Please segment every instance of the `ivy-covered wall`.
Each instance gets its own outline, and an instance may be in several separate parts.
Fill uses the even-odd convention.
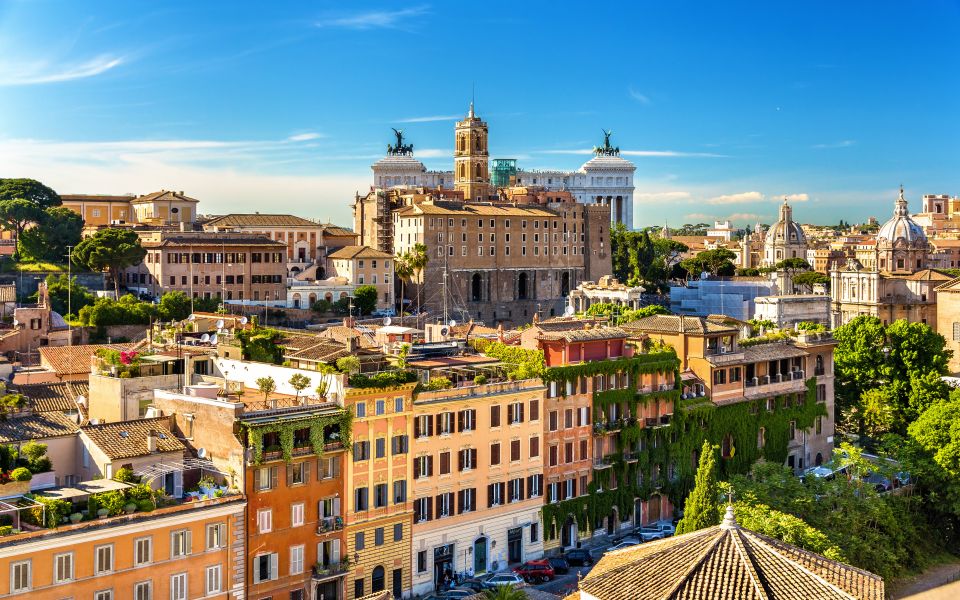
[[[719,446],[729,434],[732,446],[729,458],[719,458],[718,475],[722,479],[734,474],[747,472],[754,462],[761,458],[782,464],[787,458],[791,420],[795,422],[797,432],[813,427],[816,417],[826,415],[826,405],[816,402],[815,377],[806,382],[807,390],[799,407],[794,403],[792,395],[777,396],[772,411],[766,410],[766,397],[719,407],[700,398],[684,405],[680,399],[669,427],[642,428],[635,424],[623,428],[618,435],[618,453],[612,456],[608,468],[594,470],[594,476],[585,496],[545,505],[543,511],[545,535],[556,535],[569,515],[574,517],[580,531],[590,531],[616,507],[622,519],[631,518],[635,499],[647,500],[655,493],[666,494],[675,505],[679,505],[692,488],[697,464],[696,455],[705,439]],[[622,389],[599,393],[600,402],[613,402],[621,396]],[[624,449],[636,442],[640,442],[642,450],[629,457],[624,455]],[[758,449],[758,435],[761,427],[765,428],[765,445]],[[655,465],[659,465],[659,477],[655,483],[651,477]],[[618,484],[617,490],[608,489],[614,473]],[[642,473],[642,484],[638,484],[638,473]],[[671,464],[674,477],[669,479]],[[639,395],[636,402],[644,401]]]
[[[263,436],[269,433],[278,433],[283,460],[287,462],[291,461],[294,444],[294,435],[297,430],[308,429],[311,446],[318,457],[323,455],[326,442],[324,431],[327,427],[334,426],[339,427],[339,440],[343,442],[345,448],[350,448],[351,440],[352,414],[346,410],[342,410],[335,414],[305,416],[301,418],[264,424],[242,424],[247,431],[248,443],[254,450],[254,464],[261,464],[264,447],[263,442]]]

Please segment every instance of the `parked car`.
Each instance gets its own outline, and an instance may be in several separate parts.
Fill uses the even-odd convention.
[[[570,564],[566,558],[562,556],[554,556],[547,559],[548,562],[556,574],[565,574],[569,572]]]
[[[637,529],[636,532],[640,539],[645,542],[661,539],[667,536],[661,528],[656,526],[649,525],[643,526]]]
[[[544,583],[555,578],[555,572],[553,568],[547,560],[536,560],[527,562],[513,569],[516,574],[521,576],[527,583]]]
[[[484,589],[495,589],[499,587],[508,585],[516,587],[524,586],[526,583],[522,577],[515,573],[497,573],[484,580],[483,585]]]
[[[638,545],[640,544],[640,539],[635,537],[624,537],[620,542],[606,550],[607,553]]]
[[[674,535],[676,531],[675,525],[670,521],[661,520],[653,524],[654,526],[659,528],[663,533],[665,537],[669,537]]]
[[[571,566],[589,566],[593,564],[594,560],[589,550],[578,548],[576,549],[572,549],[566,552],[563,556]]]
[[[439,597],[444,600],[453,599],[469,598],[476,595],[477,592],[472,589],[468,589],[454,588],[441,593]]]

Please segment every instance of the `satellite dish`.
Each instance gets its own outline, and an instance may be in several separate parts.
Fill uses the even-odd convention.
[[[221,329],[223,328],[225,323],[223,319],[218,319],[216,323],[216,327],[217,329]]]
[[[80,406],[85,407],[87,403],[87,400],[85,396],[81,395],[79,395],[76,400],[76,403]]]
[[[214,335],[210,336],[209,340],[212,345],[216,345],[218,340],[218,338],[217,334],[212,334]]]
[[[449,329],[446,327],[442,327],[440,330],[440,335],[443,337],[447,337],[449,334]]]
[[[391,325],[392,321],[393,320],[389,317],[385,317],[383,321],[384,326],[387,326]]]
[[[248,318],[244,316],[239,321],[241,325],[244,325],[248,323]]]
[[[205,449],[205,448],[200,447],[202,448],[198,448],[197,453],[198,458],[202,459],[206,457],[207,453]]]
[[[454,327],[457,325],[457,321],[452,319],[448,322],[449,327]]]
[[[205,333],[200,337],[201,342],[206,343],[210,341],[211,337],[209,334]]]
[[[191,313],[188,317],[187,320],[192,322],[196,320],[196,315]]]
[[[573,307],[569,305],[565,308],[564,312],[564,316],[565,316],[569,317],[574,315],[575,311]]]

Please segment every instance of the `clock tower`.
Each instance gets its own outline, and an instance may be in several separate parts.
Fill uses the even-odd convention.
[[[457,122],[455,129],[455,164],[454,175],[455,189],[463,192],[465,201],[487,201],[490,194],[490,184],[488,144],[488,129],[487,124],[475,115],[472,101],[466,119]]]

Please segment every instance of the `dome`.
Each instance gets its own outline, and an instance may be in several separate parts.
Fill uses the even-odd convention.
[[[780,219],[768,229],[765,234],[765,241],[767,245],[775,244],[782,245],[806,245],[805,235],[800,225],[792,220],[792,209],[784,198],[784,202],[780,208]]]
[[[903,189],[901,185],[899,196],[895,204],[894,216],[880,227],[876,237],[878,243],[883,241],[891,243],[902,240],[909,244],[926,243],[927,238],[921,226],[912,219],[909,213],[908,204],[904,197]]]

